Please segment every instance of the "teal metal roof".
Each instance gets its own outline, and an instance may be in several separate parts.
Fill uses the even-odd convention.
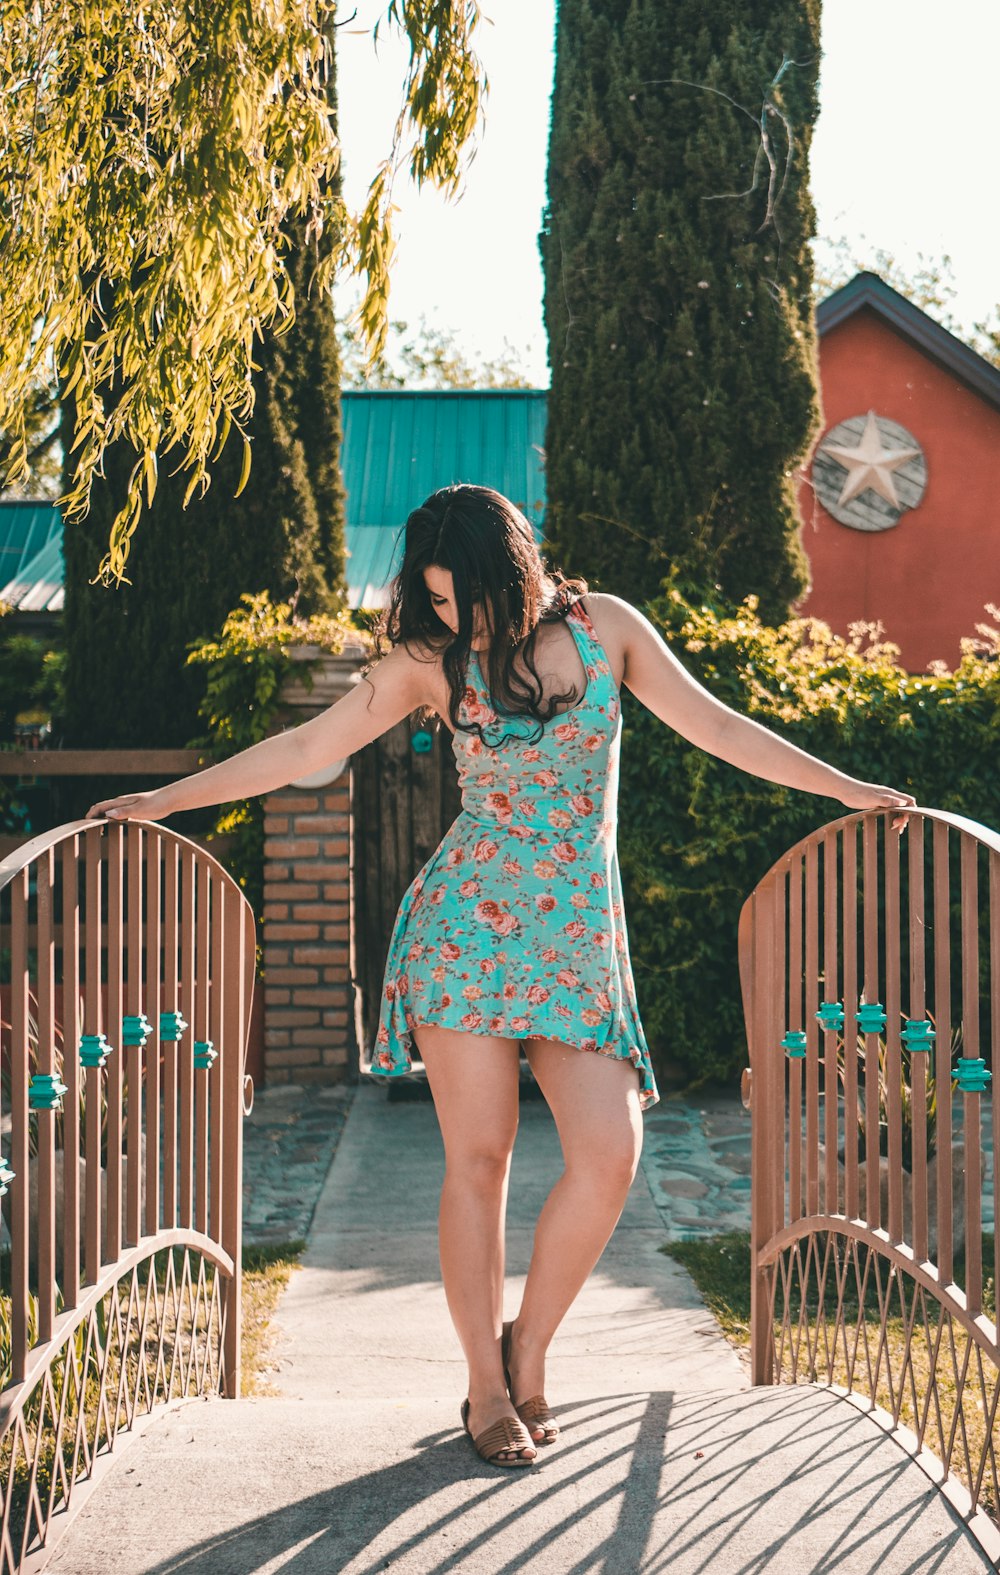
[[[437,488],[463,481],[494,487],[517,505],[532,522],[540,541],[545,507],[544,455],[547,397],[545,390],[506,390],[390,391],[345,391],[342,400],[344,439],[341,459],[347,498],[348,579],[351,606],[381,606],[385,600],[385,588],[398,564],[401,528],[409,512]]]
[[[63,605],[64,567],[62,553],[62,524],[58,509],[49,502],[16,500],[0,503],[0,601],[12,603],[23,611],[60,610]]]
[[[493,487],[512,500],[532,522],[540,541],[545,504],[544,447],[547,396],[545,390],[344,391],[342,401],[344,439],[341,456],[346,494],[347,575],[350,607],[381,607],[401,546],[401,529],[409,512],[436,489],[463,480]],[[58,611],[63,605],[62,527],[59,512],[51,503],[0,502],[0,600],[14,603],[22,611]]]

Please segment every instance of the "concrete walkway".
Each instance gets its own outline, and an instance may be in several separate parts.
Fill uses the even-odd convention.
[[[279,1307],[278,1398],[180,1402],[142,1423],[70,1526],[46,1568],[62,1575],[252,1575],[370,1575],[389,1569],[397,1575],[517,1575],[537,1564],[552,1575],[629,1575],[633,1572],[804,1575],[806,1571],[971,1573],[993,1567],[921,1470],[868,1418],[832,1395],[803,1388],[754,1389],[682,1269],[659,1251],[665,1235],[647,1180],[640,1173],[615,1238],[560,1332],[551,1356],[547,1389],[564,1427],[563,1439],[529,1471],[501,1471],[479,1462],[458,1424],[464,1369],[438,1280],[434,1222],[443,1158],[431,1105],[387,1102],[383,1090],[359,1089],[312,1220],[308,1250]],[[558,1171],[558,1145],[544,1104],[524,1105],[510,1194],[508,1311],[515,1311],[538,1207]]]

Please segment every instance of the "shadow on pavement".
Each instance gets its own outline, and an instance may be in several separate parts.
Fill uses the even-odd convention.
[[[517,1575],[541,1559],[557,1575],[708,1572],[712,1575],[788,1575],[842,1570],[970,1572],[991,1567],[952,1511],[947,1516],[931,1483],[873,1423],[835,1396],[789,1389],[691,1396],[663,1392],[610,1396],[562,1408],[563,1441],[531,1470],[501,1472],[476,1460],[465,1438],[448,1429],[413,1441],[418,1451],[374,1469],[364,1469],[275,1513],[248,1518],[236,1529],[189,1545],[182,1553],[145,1566],[149,1575],[249,1575],[264,1568],[307,1574],[373,1575],[387,1569],[433,1575],[458,1570]]]

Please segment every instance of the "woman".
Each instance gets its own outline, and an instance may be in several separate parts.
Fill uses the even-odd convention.
[[[440,1210],[440,1260],[448,1305],[470,1369],[462,1420],[482,1458],[498,1466],[527,1466],[559,1430],[544,1400],[545,1355],[553,1334],[596,1263],[618,1221],[639,1160],[642,1108],[657,1100],[655,1081],[635,1001],[615,844],[621,685],[690,742],[753,774],[863,809],[913,807],[910,794],[850,778],[721,704],[689,676],[645,617],[626,602],[546,569],[525,516],[494,490],[461,484],[435,493],[406,521],[404,556],[381,627],[392,647],[354,690],[320,715],[215,766],[162,788],[99,802],[87,814],[146,819],[269,792],[357,751],[418,709],[434,711],[451,731],[463,792],[463,811],[402,899],[389,951],[378,1031],[366,1071],[389,1077],[409,1071],[415,1047],[426,1068],[445,1145],[446,1171]],[[520,1311],[511,1324],[502,1324],[506,1188],[518,1114],[519,1051],[522,1047],[555,1118],[566,1166],[540,1214]]]

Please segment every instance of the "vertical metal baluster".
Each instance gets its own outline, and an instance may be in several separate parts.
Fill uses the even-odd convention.
[[[224,877],[221,869],[213,868],[211,872],[211,973],[209,991],[209,1038],[213,1043],[217,1053],[215,1061],[205,1075],[203,1086],[209,1113],[210,1136],[209,1145],[209,1181],[210,1185],[209,1214],[210,1229],[213,1239],[221,1243],[222,1233],[223,1141],[223,1093],[225,1086],[224,1057],[229,1054],[239,1055],[237,1039],[230,1047],[224,1040],[223,1009],[223,985],[226,963],[226,908],[223,901]]]
[[[222,1313],[224,1324],[223,1351],[223,1391],[228,1398],[240,1397],[241,1341],[240,1315],[242,1243],[241,1183],[242,1173],[244,1035],[251,1002],[246,997],[246,962],[254,956],[252,917],[242,915],[238,892],[227,882],[222,894],[225,930],[225,963],[221,1013],[223,1131],[220,1140],[224,1171],[221,1211],[220,1244],[233,1260],[233,1277],[223,1282]]]
[[[85,995],[85,1030],[93,1035],[106,1034],[110,1025],[103,983],[103,929],[102,876],[106,843],[103,827],[100,834],[89,833],[86,839],[85,921],[84,932],[86,980]],[[85,1283],[94,1285],[99,1277],[103,1235],[101,1215],[101,1102],[103,1075],[100,1067],[90,1065],[84,1073],[85,1095]],[[111,1046],[111,1054],[117,1053],[117,1046]]]
[[[819,1127],[818,1026],[815,1014],[818,1006],[819,939],[818,864],[818,850],[815,841],[809,841],[805,853],[805,985],[806,1077],[806,1214],[813,1216],[819,1213],[818,1155]]]
[[[902,1242],[904,1234],[902,1184],[903,1150],[902,1127],[900,1013],[900,870],[898,834],[891,830],[891,816],[882,816],[885,895],[885,982],[888,1149],[888,1231],[892,1242]]]
[[[855,1219],[860,1215],[858,1157],[858,1062],[855,1014],[858,1002],[857,975],[857,824],[855,820],[844,827],[842,842],[842,921],[844,982],[843,1005],[845,1018],[842,1030],[845,1102],[845,1212],[848,1218]]]
[[[783,868],[777,872],[773,887],[773,932],[771,958],[772,974],[771,988],[774,994],[776,1008],[772,1013],[775,1023],[775,1042],[769,1049],[776,1056],[777,1066],[769,1087],[776,1086],[778,1093],[778,1114],[775,1119],[775,1140],[779,1151],[775,1161],[776,1211],[775,1230],[783,1223],[799,1216],[801,1209],[791,1210],[791,1189],[789,1184],[786,1210],[786,1171],[790,1156],[789,1141],[790,1122],[786,1102],[786,1081],[785,1058],[780,1052],[780,1020],[783,1015],[787,966],[786,910],[788,868]]]
[[[763,880],[753,895],[753,1024],[752,1177],[751,1200],[752,1222],[751,1349],[753,1385],[770,1384],[775,1380],[771,1301],[775,1264],[760,1265],[760,1256],[781,1223],[783,1182],[780,1134],[784,1071],[780,1046],[780,975],[775,972],[776,933],[775,886],[781,875]]]
[[[179,1224],[186,1228],[192,1228],[194,1217],[193,1190],[193,1041],[197,1038],[196,917],[196,857],[194,848],[183,848],[181,865],[182,881],[181,966],[184,999],[189,1005],[188,1026],[182,1041],[177,1047],[180,1104],[178,1153],[180,1176]]]
[[[63,843],[61,850],[62,874],[62,962],[63,1080],[68,1089],[64,1099],[63,1132],[63,1259],[61,1274],[64,1307],[67,1311],[76,1307],[79,1295],[81,1238],[79,1177],[81,1077],[79,1055],[79,1045],[83,1026],[80,1009],[80,947],[81,943],[79,886],[81,843],[79,835],[74,834]],[[95,840],[97,833],[88,833],[88,840]]]
[[[161,879],[162,835],[158,829],[148,829],[145,834],[146,850],[146,878],[145,933],[146,937],[145,990],[146,1013],[152,1027],[144,1049],[146,1094],[145,1125],[146,1143],[145,1186],[146,1196],[144,1230],[145,1234],[154,1234],[159,1230],[160,1207],[160,1129],[161,1107],[160,1068],[161,1049],[160,1017],[163,1006],[161,983],[161,949],[163,941],[161,919],[162,884]]]
[[[881,1227],[880,1158],[879,1036],[876,1031],[865,1034],[865,1109],[866,1217],[873,1229]],[[864,1000],[873,1003],[879,1001],[878,931],[877,821],[874,815],[866,815],[862,824],[863,856],[863,890]]]
[[[824,1212],[830,1216],[840,1213],[838,1162],[840,1114],[839,1080],[837,1058],[837,1030],[824,1030],[825,1136],[826,1162],[824,1184]],[[839,1000],[838,943],[838,873],[837,869],[838,833],[828,828],[823,839],[824,949],[824,999],[831,1002]]]
[[[209,870],[207,861],[199,860],[197,880],[197,964],[195,1014],[196,1041],[209,1040],[209,992],[210,932],[212,921]],[[194,1078],[196,1118],[195,1156],[196,1160],[195,1209],[195,1228],[207,1234],[207,1200],[208,1083],[198,1072]]]
[[[34,1112],[37,1123],[37,1153],[36,1158],[37,1214],[38,1316],[37,1341],[51,1341],[55,1314],[55,1108],[39,1108]],[[37,928],[37,1023],[36,1072],[41,1075],[56,1076],[54,991],[55,987],[53,913],[54,856],[50,846],[33,861],[36,876]]]
[[[802,897],[803,881],[802,858],[798,856],[790,861],[788,867],[788,900],[787,1028],[791,1031],[801,1031],[802,931]],[[789,1211],[788,1224],[797,1221],[805,1211],[805,1196],[802,1166],[802,1059],[797,1057],[787,1058],[788,1078]],[[781,975],[776,973],[775,978],[780,1000],[784,992]]]
[[[165,919],[163,972],[165,1009],[185,1015],[186,1000],[182,988],[179,953],[179,931],[183,923],[179,905],[181,898],[179,845],[171,839],[165,843],[164,862]],[[165,1043],[162,1093],[163,1115],[163,1217],[165,1229],[179,1224],[177,1175],[178,1161],[178,1042],[174,1040]]]
[[[124,946],[123,875],[125,825],[117,824],[108,827],[108,922],[107,945],[109,1038],[113,1048],[106,1065],[107,1129],[107,1163],[106,1248],[105,1261],[112,1262],[120,1255],[122,1238],[122,1117],[124,1048],[123,1043],[123,953]]]
[[[11,882],[12,1026],[11,1049],[11,1167],[15,1174],[10,1190],[11,1278],[11,1380],[16,1383],[24,1380],[28,1340],[27,1317],[29,1282],[29,1169],[28,1092],[29,1068],[29,971],[28,967],[29,877],[27,868],[18,873]]]
[[[936,1038],[935,1045],[938,1263],[939,1282],[946,1286],[953,1282],[953,1238],[951,1036],[951,972],[949,827],[936,821],[933,828],[934,955],[934,994]]]
[[[962,909],[962,1010],[964,1057],[978,1060],[980,1051],[978,845],[973,837],[960,832]],[[979,1316],[982,1310],[981,1132],[981,1095],[966,1091],[963,1095],[963,1114],[965,1165],[964,1205],[966,1254],[966,1294],[968,1309],[972,1316]]]
[[[135,822],[128,822],[126,831],[127,843],[128,917],[126,931],[126,997],[128,1014],[138,1016],[144,1009],[145,1003],[142,977],[143,955],[143,828]],[[125,1237],[128,1244],[136,1245],[140,1235],[142,1101],[141,1082],[142,1050],[138,1044],[129,1044],[122,1052],[126,1070],[125,1108],[126,1112],[126,1164]]]
[[[925,1020],[926,1006],[924,820],[919,814],[912,814],[907,828],[909,873],[909,1017],[915,1021]],[[918,1053],[909,1056],[912,1106],[913,1156],[914,1251],[918,1262],[926,1260],[928,1252],[927,1099],[927,1053]]]

